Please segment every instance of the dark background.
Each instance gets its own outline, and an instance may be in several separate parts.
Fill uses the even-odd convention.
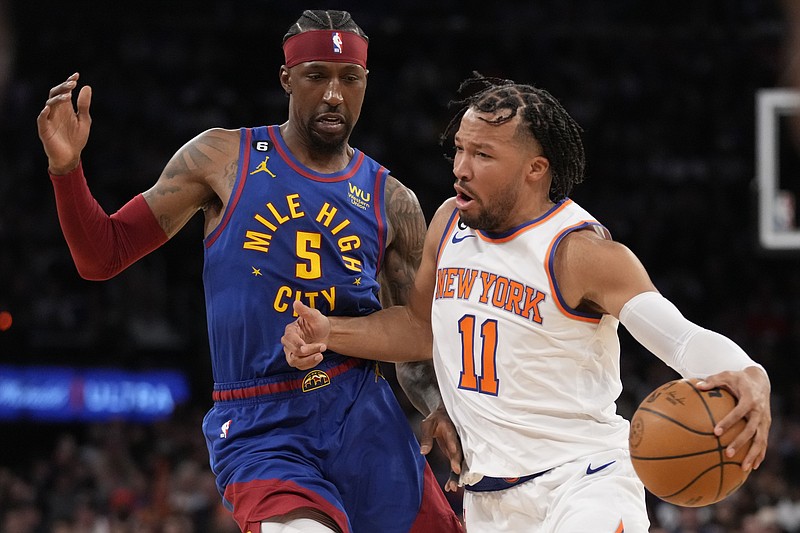
[[[773,429],[767,462],[734,497],[710,509],[679,511],[650,501],[654,530],[686,531],[693,520],[709,531],[799,531],[800,519],[787,519],[800,505],[800,396],[795,385],[800,334],[800,254],[762,251],[757,242],[755,172],[755,91],[788,84],[788,28],[780,2],[759,0],[645,2],[634,0],[443,2],[335,2],[322,6],[291,1],[87,2],[0,0],[0,135],[0,309],[13,313],[14,325],[0,334],[0,363],[179,368],[190,376],[194,399],[172,419],[157,424],[57,425],[18,421],[0,424],[0,531],[27,531],[35,523],[47,530],[79,531],[80,520],[108,520],[113,524],[149,523],[152,531],[167,531],[166,520],[193,521],[196,531],[225,531],[227,522],[210,487],[200,421],[210,402],[211,383],[202,287],[202,225],[199,215],[169,243],[108,283],[79,279],[60,231],[35,120],[51,88],[76,70],[93,89],[92,129],[83,164],[94,195],[109,213],[154,183],[168,158],[192,137],[211,127],[235,128],[284,122],[287,102],[278,82],[282,36],[305,8],[347,9],[369,36],[369,91],[351,143],[384,164],[417,194],[428,218],[452,192],[452,172],[436,141],[452,115],[446,104],[472,70],[542,86],[558,97],[585,130],[588,178],[571,195],[639,256],[659,289],[696,323],[730,336],[769,370],[773,385]],[[647,392],[677,375],[636,344],[621,327],[624,386],[619,409],[628,417]],[[440,457],[432,457],[438,476],[444,476]],[[795,173],[786,186],[799,189]]]

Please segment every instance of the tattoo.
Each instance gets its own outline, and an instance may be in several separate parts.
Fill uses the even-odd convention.
[[[426,229],[426,222],[416,196],[407,188],[390,175],[386,184],[386,209],[390,235],[381,272],[381,302],[385,306],[406,304],[419,265],[421,261]],[[396,373],[398,382],[408,398],[417,410],[426,416],[443,404],[435,374],[432,361],[396,363]]]
[[[161,215],[158,220],[159,224],[164,231],[167,235],[171,235],[179,228],[175,228],[172,219],[166,215]]]
[[[186,144],[170,159],[155,186],[146,193],[146,197],[158,196],[165,197],[178,194],[183,194],[176,202],[176,209],[160,214],[158,218],[160,226],[169,236],[179,230],[196,211],[216,207],[220,210],[222,203],[220,196],[222,191],[215,191],[213,176],[225,161],[226,163],[221,180],[217,180],[217,187],[228,186],[228,194],[232,189],[236,175],[237,159],[230,154],[237,153],[238,137],[233,135],[229,131],[217,130],[209,130]],[[190,186],[202,183],[202,188]]]
[[[432,361],[419,361],[421,362],[396,363],[396,373],[398,381],[408,398],[417,410],[425,416],[435,410],[442,404],[442,400],[435,374]]]
[[[390,232],[390,241],[387,247],[382,268],[381,299],[384,306],[406,303],[416,272],[421,260],[426,228],[426,222],[416,196],[407,188],[390,175],[386,185],[386,209]]]
[[[190,174],[199,169],[204,168],[213,163],[215,158],[221,154],[227,156],[230,139],[212,130],[183,146],[175,156],[169,162],[164,171],[163,175],[167,180],[183,174]]]
[[[237,177],[238,163],[238,158],[229,163],[225,170],[225,178],[224,180],[227,185],[227,192],[230,193],[233,189]]]

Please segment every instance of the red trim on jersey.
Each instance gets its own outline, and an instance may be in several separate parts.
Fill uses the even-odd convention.
[[[259,396],[284,392],[298,391],[302,389],[305,377],[296,379],[278,382],[268,383],[243,388],[226,390],[215,390],[212,394],[212,400],[216,402],[221,401],[242,400]],[[360,364],[363,360],[356,358],[350,358],[340,364],[322,371],[331,379]]]
[[[264,520],[286,514],[297,509],[308,508],[316,510],[330,517],[344,533],[351,533],[346,515],[339,509],[320,495],[291,481],[283,481],[275,479],[234,483],[227,485],[225,489],[224,497],[233,507],[233,517],[243,532],[260,533],[261,529],[260,523]]]
[[[275,146],[277,151],[282,159],[297,173],[309,179],[321,182],[334,182],[343,181],[352,177],[359,169],[365,157],[364,153],[359,150],[354,150],[355,162],[352,163],[352,167],[347,173],[340,176],[330,177],[312,173],[305,166],[301,166],[288,151],[288,147],[284,148],[284,141],[278,132],[279,130],[277,126],[269,126],[268,133]]]
[[[206,248],[210,247],[217,239],[229,221],[241,195],[248,175],[250,154],[250,147],[252,136],[252,129],[248,128],[244,131],[244,137],[240,151],[240,155],[239,159],[241,163],[239,180],[236,189],[232,193],[223,219],[206,240],[205,245]]]
[[[382,265],[385,252],[386,243],[385,239],[386,229],[386,223],[382,215],[381,208],[385,186],[384,174],[388,179],[388,170],[381,166],[376,176],[375,185],[373,193],[374,202],[373,207],[378,228],[378,256],[376,274],[382,269]]]

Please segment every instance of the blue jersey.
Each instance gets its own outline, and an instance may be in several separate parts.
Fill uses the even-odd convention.
[[[357,149],[346,168],[336,173],[322,174],[305,167],[290,153],[277,126],[242,129],[237,179],[220,225],[205,239],[205,262],[203,275],[214,381],[218,384],[233,383],[297,372],[286,363],[280,339],[287,324],[294,320],[292,302],[297,299],[327,315],[364,315],[380,309],[377,273],[385,246],[386,232],[383,191],[388,171]],[[333,363],[343,357],[329,352],[325,359]]]
[[[243,531],[259,531],[261,520],[309,508],[329,516],[344,533],[388,533],[461,532],[461,527],[420,451],[418,443],[389,384],[381,378],[374,363],[327,352],[324,361],[311,370],[299,371],[287,365],[280,340],[287,324],[294,320],[292,303],[296,298],[328,315],[366,315],[379,309],[377,272],[384,255],[386,233],[383,193],[388,171],[356,149],[346,169],[329,175],[315,172],[298,162],[288,149],[277,126],[242,129],[237,178],[220,224],[205,240],[204,280],[214,381],[213,404],[202,424],[219,493]]]

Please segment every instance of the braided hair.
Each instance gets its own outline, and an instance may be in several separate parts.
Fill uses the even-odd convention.
[[[284,43],[289,38],[300,33],[313,30],[340,30],[355,33],[367,40],[369,39],[362,29],[354,22],[350,13],[346,11],[328,10],[305,10],[301,16],[289,29],[282,39]]]
[[[582,129],[555,98],[548,91],[530,85],[520,84],[508,79],[485,77],[474,71],[473,75],[460,84],[458,95],[476,84],[480,88],[469,97],[449,102],[451,106],[461,105],[459,111],[450,121],[440,139],[440,144],[444,144],[458,126],[462,117],[469,108],[493,115],[493,119],[483,119],[492,124],[502,124],[512,119],[520,112],[522,133],[533,137],[541,146],[545,157],[549,160],[552,177],[550,189],[550,200],[557,202],[569,195],[574,186],[584,180],[585,156],[581,135]]]

